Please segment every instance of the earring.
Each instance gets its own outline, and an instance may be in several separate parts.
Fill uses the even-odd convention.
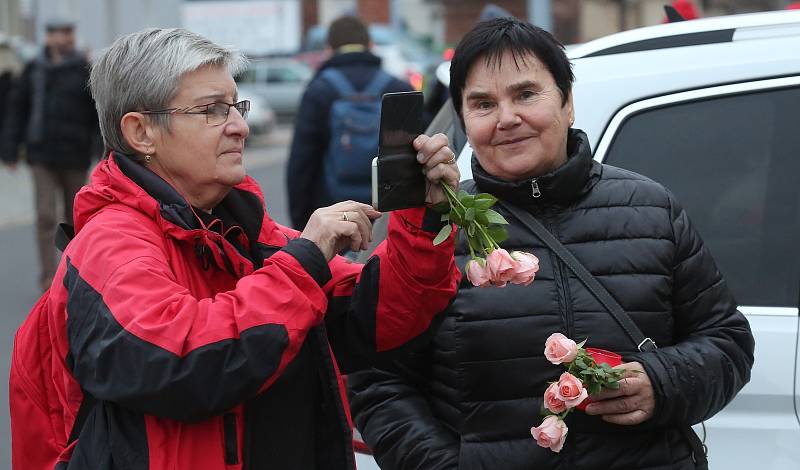
[[[152,158],[150,155],[145,155],[144,160],[145,158],[145,163],[150,163]]]

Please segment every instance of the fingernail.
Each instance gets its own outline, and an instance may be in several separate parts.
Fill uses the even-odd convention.
[[[419,163],[423,163],[424,161],[424,155],[422,153],[418,153],[417,155],[417,159]]]
[[[422,135],[418,135],[414,140],[415,145],[416,144],[419,144],[421,139]]]

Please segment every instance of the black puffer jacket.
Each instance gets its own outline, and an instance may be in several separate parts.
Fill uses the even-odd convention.
[[[540,271],[532,285],[478,289],[463,278],[460,290],[428,350],[382,368],[350,375],[351,403],[355,421],[383,469],[641,469],[692,468],[690,450],[679,429],[702,420],[720,411],[749,380],[755,344],[746,318],[736,310],[735,301],[684,210],[664,187],[638,174],[594,162],[584,133],[572,130],[567,164],[536,180],[542,197],[532,198],[532,182],[507,183],[489,176],[473,161],[476,188],[529,209],[605,286],[642,330],[660,346],[656,352],[642,354],[577,278],[531,233],[498,207],[511,224],[504,248],[530,251],[540,258]],[[657,402],[654,417],[637,426],[612,425],[578,411],[567,416],[569,435],[560,454],[537,446],[529,430],[541,423],[542,397],[549,381],[555,381],[564,368],[550,364],[543,355],[545,339],[554,331],[622,354],[626,361],[641,361],[652,382]],[[459,264],[462,269],[468,258],[462,236]]]
[[[6,117],[0,145],[0,159],[8,163],[17,162],[17,146],[25,143],[27,163],[44,165],[56,168],[87,169],[91,163],[93,138],[97,137],[99,129],[96,109],[88,87],[90,67],[86,59],[78,53],[72,53],[56,64],[52,62],[45,47],[42,53],[27,64],[22,74],[16,81],[10,93]]]

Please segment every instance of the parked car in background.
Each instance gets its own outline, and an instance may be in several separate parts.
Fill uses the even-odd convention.
[[[264,138],[273,131],[277,122],[276,114],[275,113],[264,98],[258,94],[254,94],[240,88],[239,93],[240,99],[246,99],[250,100],[250,110],[246,119],[250,132],[251,140],[245,141],[251,144],[254,140]]]
[[[267,58],[253,60],[247,70],[235,78],[241,95],[257,95],[264,99],[276,114],[282,117],[291,117],[297,112],[303,93],[313,74],[312,70],[305,64],[290,58]]]
[[[797,468],[800,457],[800,316],[800,243],[800,186],[795,181],[800,170],[800,10],[717,17],[643,28],[616,34],[567,49],[576,77],[573,92],[576,115],[575,127],[586,131],[597,161],[636,171],[664,184],[680,199],[716,260],[752,328],[756,340],[755,361],[751,381],[725,409],[695,429],[708,447],[710,469],[763,470]],[[471,152],[451,103],[447,103],[426,133],[445,132],[457,154],[462,179],[471,179]],[[381,239],[382,226],[377,225],[374,243]],[[372,462],[359,469],[379,468]],[[440,72],[442,80],[449,81],[449,73]]]
[[[368,26],[371,40],[373,44],[373,53],[381,57],[384,70],[396,77],[409,82],[417,91],[422,89],[425,75],[435,66],[436,56],[428,51],[424,46],[406,34],[400,32],[387,24],[373,23]],[[320,25],[314,25],[307,32],[301,50],[295,58],[306,63],[313,68],[317,68],[327,57],[325,50],[327,29]]]

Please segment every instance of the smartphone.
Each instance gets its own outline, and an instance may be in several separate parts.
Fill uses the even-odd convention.
[[[414,139],[423,132],[423,94],[417,91],[384,94],[382,99],[379,138],[379,152],[372,162],[372,204],[378,211],[390,211],[404,208],[424,206],[425,202],[426,179],[416,158],[417,153],[412,144]]]

